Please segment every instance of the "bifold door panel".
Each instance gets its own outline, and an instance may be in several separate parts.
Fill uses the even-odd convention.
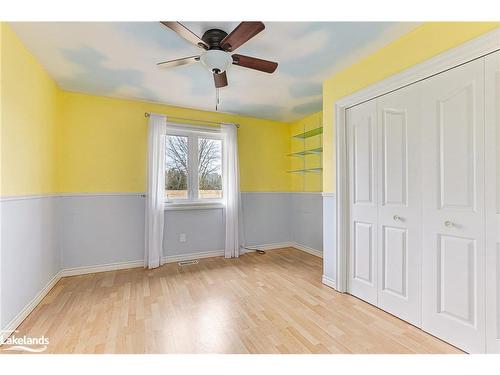
[[[500,353],[500,246],[497,242],[499,237],[497,231],[497,216],[488,212],[487,217],[487,229],[488,233],[497,234],[497,239],[493,235],[487,236],[486,273],[486,331],[487,353]],[[488,131],[485,137],[485,142],[491,142],[492,146],[496,148],[496,157],[494,160],[486,159],[487,174],[496,175],[498,187],[500,180],[500,51],[485,57],[485,125]],[[497,201],[496,212],[500,212],[500,195],[496,189],[487,184],[486,189],[486,201]]]
[[[379,164],[378,187],[379,192],[378,213],[379,240],[378,245],[379,253],[378,276],[378,306],[418,326],[420,325],[421,315],[420,305],[421,301],[420,287],[421,283],[421,176],[420,159],[421,87],[419,83],[383,96],[377,99],[377,106],[379,130],[379,149],[378,160]]]
[[[378,214],[377,205],[377,183],[376,178],[377,174],[377,125],[376,104],[374,100],[355,107],[347,112],[347,120],[350,125],[348,131],[350,168],[349,166],[350,194],[352,198],[350,229],[350,241],[351,245],[349,258],[350,276],[350,289],[351,293],[372,304],[377,304],[377,218]]]
[[[485,59],[481,58],[346,110],[349,167],[350,235],[348,289],[350,293],[395,315],[469,352],[486,352],[485,294],[486,250],[485,216]],[[500,300],[498,296],[500,253],[489,254],[489,284],[495,283],[495,301]],[[494,321],[494,333],[489,333],[491,345],[498,345],[500,335],[498,305],[489,309],[489,321]],[[499,55],[486,61],[496,73],[495,78],[500,83]],[[489,106],[500,107],[499,100]]]
[[[423,186],[422,193],[423,215],[423,329],[470,352],[485,352],[485,312],[484,308],[485,276],[484,171],[484,60],[480,59],[442,73],[423,82],[423,130],[424,140],[422,144],[423,166]]]

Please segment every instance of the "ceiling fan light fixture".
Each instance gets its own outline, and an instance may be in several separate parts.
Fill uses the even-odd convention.
[[[212,72],[222,73],[222,72],[226,71],[228,67],[232,64],[233,60],[230,54],[221,50],[217,50],[208,50],[202,53],[200,57],[200,61]]]

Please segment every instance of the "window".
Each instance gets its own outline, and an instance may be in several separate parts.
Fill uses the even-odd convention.
[[[203,203],[220,201],[223,196],[222,182],[223,178],[222,161],[223,142],[220,134],[215,132],[206,132],[178,127],[169,129],[166,136],[165,194],[165,200],[169,203]]]

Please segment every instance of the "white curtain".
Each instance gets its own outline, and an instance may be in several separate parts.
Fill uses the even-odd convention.
[[[160,266],[161,262],[164,222],[164,215],[165,153],[166,117],[159,115],[151,114],[149,118],[148,135],[148,161],[147,188],[145,218],[145,267],[150,268],[155,268]]]
[[[221,129],[225,142],[225,148],[223,164],[225,178],[224,179],[225,215],[225,258],[238,257],[240,248],[239,234],[239,230],[241,207],[241,202],[239,182],[239,166],[238,157],[237,134],[237,127],[233,124],[222,124]]]

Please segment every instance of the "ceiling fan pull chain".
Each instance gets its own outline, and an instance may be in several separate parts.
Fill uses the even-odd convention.
[[[220,102],[219,93],[219,88],[216,88],[216,104],[215,108],[216,112],[218,111],[218,107]]]

